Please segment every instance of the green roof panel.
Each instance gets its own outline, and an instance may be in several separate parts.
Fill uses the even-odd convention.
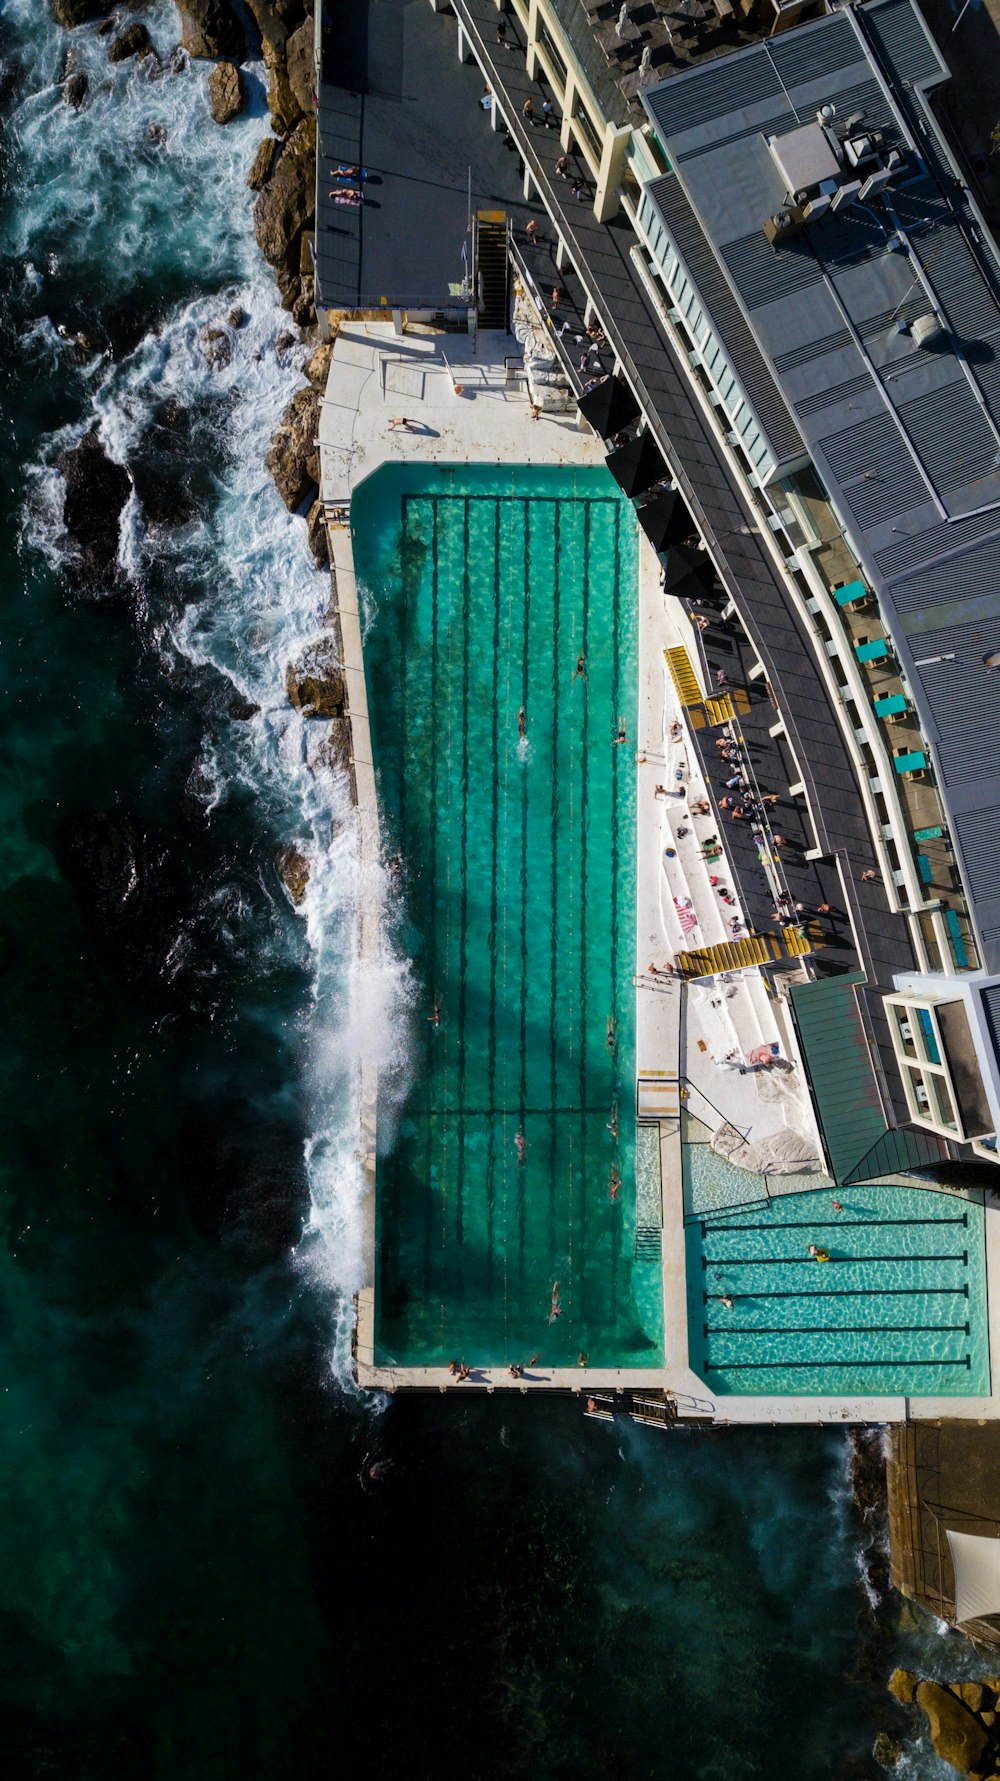
[[[838,1186],[870,1180],[935,1163],[944,1155],[944,1147],[933,1136],[887,1126],[855,991],[866,979],[862,971],[846,975],[790,985],[790,998],[803,1061],[810,1084],[831,1171]]]

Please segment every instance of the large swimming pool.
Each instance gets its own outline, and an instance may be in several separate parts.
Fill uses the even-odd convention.
[[[915,1186],[871,1185],[784,1195],[763,1204],[692,1220],[686,1226],[690,1365],[716,1394],[887,1395],[976,1395],[990,1391],[983,1208],[973,1201]],[[809,1255],[810,1244],[829,1257],[825,1262]]]
[[[418,981],[415,1067],[402,1121],[377,1166],[376,1358],[380,1364],[431,1365],[462,1357],[471,1365],[531,1360],[547,1365],[656,1365],[662,1361],[662,1308],[643,1251],[636,1257],[634,1038],[636,619],[637,566],[634,513],[605,470],[408,467],[383,469],[359,488],[351,505],[385,855],[399,856],[398,923]]]

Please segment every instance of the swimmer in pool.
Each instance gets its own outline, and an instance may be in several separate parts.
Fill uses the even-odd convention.
[[[526,1141],[523,1133],[520,1129],[515,1133],[514,1142],[517,1155],[518,1164],[523,1165],[525,1159]]]
[[[518,733],[519,739],[526,739],[526,711],[524,705],[518,709],[517,721]]]

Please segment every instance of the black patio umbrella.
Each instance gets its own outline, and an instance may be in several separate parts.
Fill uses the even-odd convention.
[[[656,445],[648,431],[644,431],[608,457],[607,463],[609,470],[625,494],[630,496],[641,494],[666,475],[666,468]]]
[[[664,591],[679,597],[695,600],[707,591],[711,578],[711,565],[705,557],[673,544],[667,550],[664,562]]]
[[[689,511],[682,497],[677,490],[665,490],[655,496],[638,510],[638,521],[656,552],[663,551],[689,537],[695,530]]]
[[[630,389],[614,375],[608,375],[581,396],[578,405],[580,412],[602,438],[609,438],[637,417],[640,410]]]

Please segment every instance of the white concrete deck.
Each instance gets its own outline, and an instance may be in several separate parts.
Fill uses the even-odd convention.
[[[720,888],[737,897],[721,860],[710,867],[721,883],[713,887],[699,849],[718,826],[712,816],[692,817],[688,806],[705,792],[686,730],[672,742],[669,727],[684,720],[664,667],[663,649],[680,640],[698,667],[684,613],[661,593],[656,559],[643,540],[640,553],[637,868],[636,1053],[638,1079],[661,1084],[665,1116],[659,1120],[663,1209],[664,1363],[662,1370],[536,1369],[517,1379],[504,1368],[476,1368],[461,1384],[444,1368],[390,1368],[374,1366],[374,1295],[370,1285],[359,1294],[356,1352],[359,1384],[386,1390],[411,1388],[469,1391],[664,1391],[675,1397],[679,1414],[724,1424],[835,1423],[1000,1416],[1000,1390],[989,1398],[715,1397],[688,1367],[680,1107],[711,1129],[725,1121],[758,1138],[785,1125],[812,1130],[811,1104],[799,1071],[741,1075],[712,1061],[772,1041],[794,1062],[784,1013],[754,969],[690,985],[648,973],[648,964],[666,968],[674,952],[728,938],[728,923],[744,918],[737,902],[722,903]],[[377,807],[350,530],[332,511],[348,505],[355,485],[387,462],[603,464],[602,443],[566,416],[546,415],[532,423],[523,384],[503,366],[514,342],[506,335],[480,335],[475,352],[468,337],[395,333],[390,323],[345,323],[337,339],[320,421],[321,490],[329,519],[347,678],[364,872],[380,872]],[[362,1072],[359,1146],[364,1167],[368,1253],[374,1258],[374,1166],[376,1079],[371,1069]],[[1000,1209],[999,1205],[987,1208],[987,1272],[1000,1280]],[[377,897],[363,897],[362,955],[377,949]],[[1000,1383],[1000,1318],[990,1321],[992,1378]],[[684,933],[676,906],[688,898],[697,925]],[[394,415],[418,422],[418,430],[388,429]],[[685,788],[684,800],[657,794],[656,786]],[[679,1078],[686,1077],[687,1098],[678,1099]]]
[[[385,463],[413,460],[421,463],[562,464],[602,467],[606,454],[594,433],[581,430],[574,415],[544,413],[532,422],[514,339],[506,334],[481,332],[474,346],[470,336],[420,332],[396,334],[391,323],[345,322],[338,333],[320,418],[321,496],[328,509],[349,502],[353,488]],[[390,429],[389,421],[398,416],[415,422],[418,430]],[[505,368],[505,357],[511,360],[510,374]]]

